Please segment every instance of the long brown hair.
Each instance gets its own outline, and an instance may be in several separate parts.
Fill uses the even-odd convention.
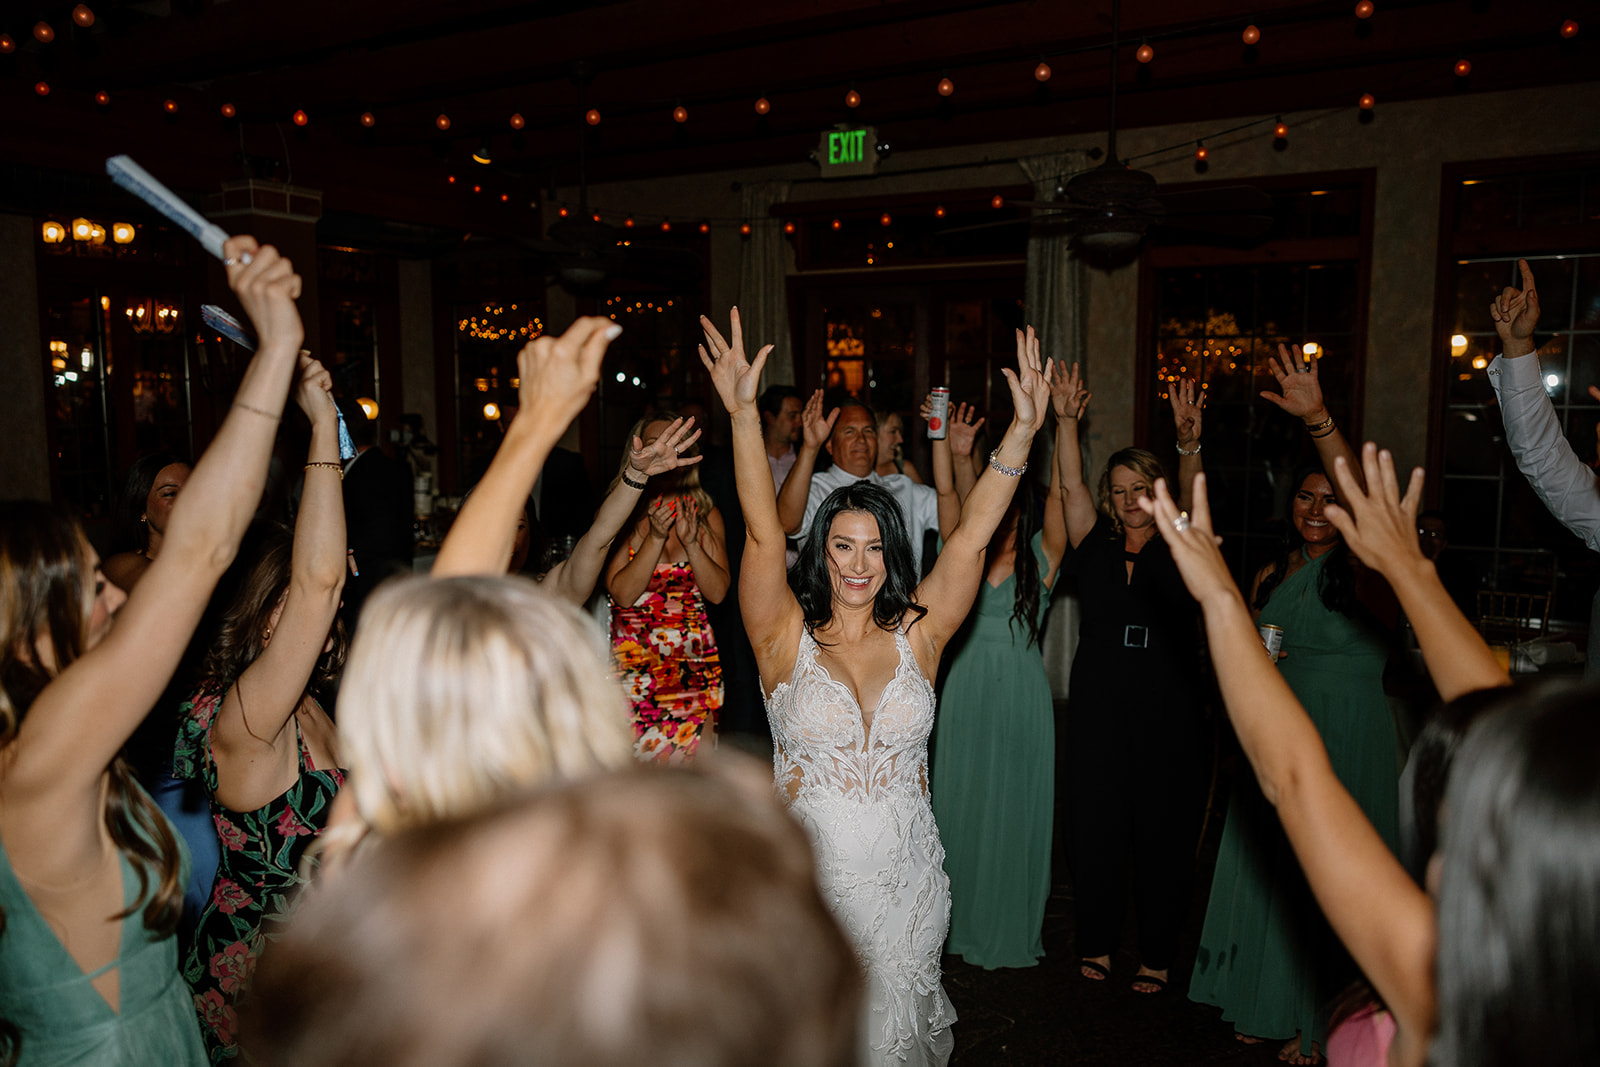
[[[205,656],[200,673],[203,688],[208,691],[227,692],[265,648],[264,634],[273,612],[288,590],[291,577],[293,544],[292,533],[280,524],[266,529],[258,544],[254,562],[247,571],[219,623],[216,635]],[[318,688],[329,682],[343,665],[347,649],[346,632],[342,621],[336,621],[333,630],[333,647],[319,659],[310,679],[310,689]]]
[[[29,501],[0,502],[0,749],[13,741],[34,700],[52,680],[84,654],[95,592],[86,543],[76,522],[54,512],[47,504]],[[125,919],[142,908],[144,926],[159,938],[173,933],[182,909],[179,849],[169,825],[120,756],[110,764],[110,785],[104,816],[111,839],[131,864],[140,884],[134,903],[112,918]],[[49,640],[55,664],[48,666],[40,660],[36,644],[46,636]]]

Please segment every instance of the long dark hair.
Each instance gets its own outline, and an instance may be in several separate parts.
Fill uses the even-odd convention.
[[[149,526],[140,519],[145,513],[149,495],[161,470],[175,464],[188,465],[188,461],[173,451],[163,450],[143,455],[130,466],[114,511],[112,552],[133,551],[141,552],[149,545]]]
[[[1020,623],[1027,638],[1025,645],[1038,645],[1039,626],[1040,579],[1038,561],[1032,549],[1032,543],[1040,522],[1034,495],[1028,485],[1020,487],[989,546],[989,558],[1007,547],[1005,534],[1010,516],[1015,513],[1016,523],[1012,538],[1015,547],[1013,611],[1008,624],[1014,636]]]
[[[225,693],[262,652],[265,646],[263,635],[273,612],[288,589],[291,578],[293,535],[285,526],[274,524],[262,533],[255,560],[241,581],[219,623],[216,634],[205,656],[200,673],[202,686],[207,691]],[[316,689],[328,683],[343,665],[348,645],[344,623],[336,618],[333,630],[333,647],[319,658],[309,681],[309,688]]]
[[[1328,552],[1318,579],[1318,593],[1325,607],[1361,622],[1369,621],[1369,614],[1358,598],[1356,592],[1356,576],[1349,551],[1342,539]],[[1285,521],[1282,526],[1279,550],[1259,584],[1253,606],[1258,611],[1265,607],[1271,595],[1287,576],[1292,557],[1301,550],[1304,540],[1291,521]],[[1308,479],[1314,476],[1328,477],[1320,465],[1308,465],[1299,469],[1292,484],[1296,495]]]
[[[873,616],[878,627],[895,631],[908,611],[919,621],[928,611],[914,600],[917,578],[911,545],[899,504],[888,491],[864,479],[836,489],[825,498],[815,514],[791,579],[808,631],[812,632],[831,621],[833,610],[833,584],[827,557],[827,544],[833,521],[842,511],[868,513],[878,524],[886,573],[885,580],[873,603]]]
[[[1600,693],[1590,686],[1554,691],[1487,716],[1470,730],[1454,763],[1446,793],[1439,903],[1437,966],[1440,1023],[1429,1061],[1454,1067],[1492,1067],[1528,1063],[1600,1063],[1600,1016],[1591,1009],[1600,998],[1600,774]]]
[[[13,741],[31,705],[48,684],[86,651],[88,621],[95,595],[89,559],[78,524],[36,501],[0,501],[0,749]],[[141,910],[144,926],[159,940],[175,931],[182,906],[178,846],[166,820],[140,787],[128,765],[119,757],[110,764],[110,783],[104,816],[111,839],[130,863],[140,884],[133,904],[112,917],[120,921]],[[42,664],[35,645],[41,636],[49,637],[55,666]]]

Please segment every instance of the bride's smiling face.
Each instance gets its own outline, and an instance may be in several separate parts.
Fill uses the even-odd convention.
[[[882,541],[878,523],[871,514],[859,511],[842,511],[833,519],[829,531],[826,553],[835,603],[847,606],[870,606],[885,583],[886,568]]]

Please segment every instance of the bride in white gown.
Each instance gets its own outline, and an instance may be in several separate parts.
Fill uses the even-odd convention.
[[[944,1065],[951,1054],[955,1013],[941,985],[940,951],[948,929],[949,886],[927,789],[927,741],[934,722],[934,678],[942,652],[973,604],[984,570],[985,550],[1013,495],[1049,403],[1049,366],[1042,366],[1034,333],[1018,334],[1018,369],[1005,373],[1016,415],[985,471],[966,499],[960,519],[928,577],[917,585],[911,548],[898,507],[888,492],[865,480],[833,491],[817,512],[791,588],[785,571],[784,542],[756,404],[757,385],[769,346],[747,361],[736,308],[728,341],[703,317],[706,343],[700,354],[732,419],[737,485],[748,533],[739,587],[741,611],[756,655],[775,745],[775,782],[813,838],[822,890],[866,966],[869,992],[862,1058],[873,1065]]]

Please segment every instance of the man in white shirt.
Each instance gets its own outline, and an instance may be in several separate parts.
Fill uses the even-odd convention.
[[[835,489],[865,479],[892,493],[901,508],[919,575],[924,535],[933,530],[948,538],[960,519],[960,503],[953,489],[942,494],[932,486],[917,484],[904,474],[880,475],[874,471],[878,449],[875,416],[869,407],[853,398],[823,417],[822,390],[815,391],[802,413],[802,440],[794,463],[778,495],[779,516],[785,531],[804,547],[812,520],[824,499]],[[825,447],[834,465],[824,472],[813,473],[817,454]]]
[[[1545,387],[1533,335],[1541,311],[1533,276],[1527,260],[1518,260],[1524,288],[1507,287],[1489,308],[1502,344],[1502,353],[1490,363],[1487,373],[1500,405],[1507,439],[1518,466],[1542,502],[1558,520],[1592,549],[1600,552],[1600,479],[1569,445]],[[1592,604],[1585,677],[1600,677],[1600,593]]]
[[[758,400],[758,409],[763,425],[763,437],[776,491],[780,490],[797,457],[797,444],[801,441],[803,404],[800,392],[792,386],[774,385],[763,392]]]

